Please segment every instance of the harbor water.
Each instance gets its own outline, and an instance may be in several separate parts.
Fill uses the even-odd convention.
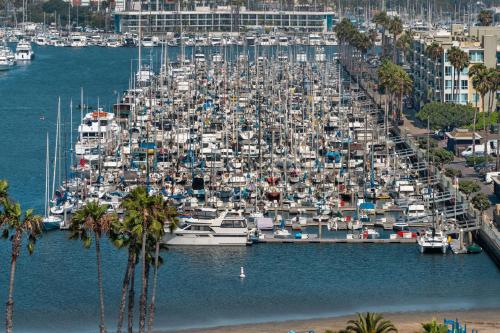
[[[184,328],[342,315],[365,310],[396,311],[500,308],[500,272],[485,253],[465,256],[449,255],[421,255],[416,244],[384,245],[368,244],[261,244],[243,248],[173,248],[164,254],[165,264],[160,271],[157,301],[156,329],[172,330]],[[0,139],[0,178],[9,179],[12,195],[26,207],[33,207],[41,213],[44,192],[45,138],[47,130],[54,139],[57,97],[61,96],[62,113],[67,127],[70,119],[69,102],[73,99],[75,125],[79,122],[80,87],[84,87],[84,103],[94,106],[101,105],[108,111],[121,91],[127,88],[132,67],[136,67],[136,49],[117,48],[113,49],[92,47],[81,49],[35,47],[36,59],[31,63],[0,74]],[[98,297],[96,283],[95,253],[92,249],[84,250],[80,242],[70,241],[66,232],[51,232],[42,237],[32,258],[24,250],[18,262],[15,290],[15,327],[17,332],[93,332],[97,331]],[[126,253],[117,250],[107,242],[103,243],[103,268],[107,319],[110,327],[114,326],[121,283],[126,263]],[[4,240],[0,246],[0,300],[6,300],[6,286],[8,282],[10,243]],[[240,266],[245,267],[246,278],[242,280],[238,277]],[[152,58],[157,59],[159,50],[154,50]],[[172,49],[170,55],[173,59],[178,49]],[[69,142],[71,136],[67,133],[63,139]]]

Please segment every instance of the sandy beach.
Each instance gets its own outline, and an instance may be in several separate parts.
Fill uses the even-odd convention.
[[[491,310],[453,311],[435,312],[388,313],[384,313],[384,317],[391,320],[398,329],[400,333],[413,333],[421,331],[421,323],[430,321],[434,317],[440,322],[445,318],[453,319],[458,318],[460,322],[467,323],[468,333],[473,328],[479,330],[479,333],[500,333],[500,309],[493,309]],[[313,330],[317,333],[323,333],[326,329],[337,330],[345,328],[347,320],[354,318],[355,314],[348,316],[318,319],[263,323],[261,324],[250,324],[199,329],[176,331],[180,333],[282,333],[286,333],[292,329],[298,332],[306,332]]]

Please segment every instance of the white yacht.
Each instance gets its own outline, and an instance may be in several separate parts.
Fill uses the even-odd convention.
[[[86,47],[88,43],[87,44],[87,39],[85,36],[77,34],[75,34],[70,36],[70,46],[73,47]]]
[[[431,228],[422,235],[417,238],[418,243],[420,248],[420,252],[423,253],[435,250],[441,250],[442,254],[446,254],[449,244],[446,235],[444,235],[442,231],[436,230],[435,228]]]
[[[223,245],[240,246],[244,246],[250,244],[248,234],[249,236],[246,220],[242,217],[240,213],[223,211],[225,212],[219,213],[215,208],[201,208],[196,210],[191,218],[185,219],[183,224],[171,232],[167,229],[164,237],[163,242],[168,245],[199,246],[219,246]]]
[[[15,53],[15,60],[24,61],[28,61],[33,59],[34,57],[34,53],[32,49],[31,44],[29,41],[24,40],[20,40],[17,45]]]
[[[3,71],[11,69],[15,64],[15,61],[10,57],[8,52],[4,50],[0,50],[0,71]]]

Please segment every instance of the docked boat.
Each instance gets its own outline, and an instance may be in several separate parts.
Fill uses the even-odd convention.
[[[18,61],[29,61],[33,59],[34,57],[34,53],[32,49],[31,44],[29,41],[24,40],[20,40],[17,45],[16,47],[15,56],[15,60]]]
[[[166,245],[199,246],[221,246],[225,245],[236,246],[244,246],[249,244],[249,234],[246,221],[241,215],[232,213],[225,211],[219,214],[217,210],[213,208],[202,208],[194,213],[192,218],[184,219],[184,224],[180,226],[171,232],[167,229],[163,241]]]
[[[8,52],[3,50],[0,50],[0,71],[4,71],[9,70],[14,67],[15,63],[15,61],[10,58]]]
[[[445,255],[449,246],[449,243],[446,236],[444,235],[442,231],[437,230],[433,228],[428,229],[423,235],[420,235],[417,239],[420,248],[420,252],[422,253],[436,251],[436,250],[440,251]]]

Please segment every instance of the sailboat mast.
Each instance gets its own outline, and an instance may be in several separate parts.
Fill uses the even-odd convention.
[[[55,149],[54,154],[53,169],[52,190],[52,194],[56,193],[55,192],[56,174],[58,155],[57,153],[58,151],[58,144],[60,120],[60,96],[58,99],[58,108],[56,124],[56,128]]]

